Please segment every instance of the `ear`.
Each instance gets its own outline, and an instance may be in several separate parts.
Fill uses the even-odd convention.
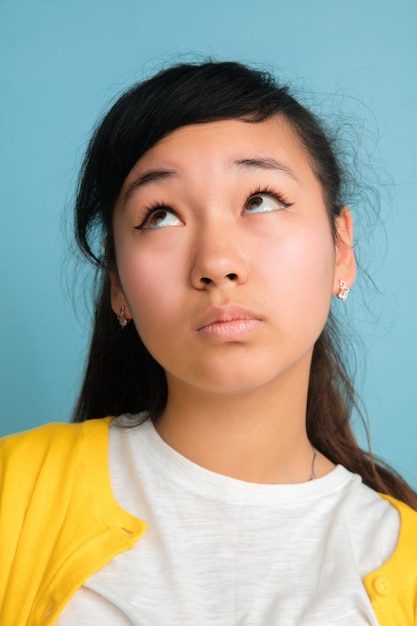
[[[110,296],[112,311],[118,316],[123,305],[125,308],[125,316],[127,320],[132,318],[124,293],[118,273],[115,260],[112,254],[112,258],[110,261],[108,251],[109,247],[107,238],[103,238],[103,243],[104,251],[109,273],[110,285]]]
[[[112,309],[114,313],[118,316],[120,313],[121,307],[124,306],[125,308],[125,316],[127,320],[132,319],[132,316],[124,294],[124,293],[117,270],[118,269],[109,269],[110,283],[110,296]]]
[[[356,261],[353,246],[353,220],[351,210],[347,207],[343,207],[340,215],[336,217],[335,223],[336,231],[336,248],[335,271],[333,290],[334,295],[340,292],[340,281],[344,281],[349,288],[351,288],[356,278]]]

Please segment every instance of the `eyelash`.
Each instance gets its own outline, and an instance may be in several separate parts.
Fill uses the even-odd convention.
[[[278,202],[286,209],[292,206],[293,202],[288,202],[282,195],[275,192],[267,186],[265,187],[259,187],[247,196],[244,205],[253,198],[260,195],[265,195],[270,197]],[[155,202],[144,209],[145,213],[139,224],[133,228],[137,230],[141,230],[145,229],[147,223],[153,213],[159,210],[167,210],[178,216],[176,212],[165,204],[161,202]]]
[[[177,215],[175,211],[164,203],[160,202],[155,202],[150,205],[144,209],[144,216],[138,225],[134,227],[137,230],[141,230],[145,229],[147,223],[153,213],[159,210],[167,210]]]
[[[291,207],[294,203],[288,201],[284,198],[282,194],[277,193],[268,186],[262,187],[258,186],[253,192],[249,194],[245,202],[245,204],[250,200],[255,197],[260,195],[264,195],[268,196],[272,198],[281,204],[286,209]]]

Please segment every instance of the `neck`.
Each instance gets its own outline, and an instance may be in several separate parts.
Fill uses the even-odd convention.
[[[312,472],[313,451],[307,436],[305,421],[308,378],[302,388],[298,384],[298,392],[294,393],[294,388],[285,383],[274,382],[259,389],[239,394],[218,394],[190,388],[168,377],[169,394],[166,409],[155,425],[161,436],[168,444],[190,460],[212,471],[248,482],[263,483],[297,483],[309,480]],[[318,454],[315,464],[315,476],[329,472],[333,466]]]

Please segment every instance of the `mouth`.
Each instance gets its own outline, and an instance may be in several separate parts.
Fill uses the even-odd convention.
[[[260,316],[255,313],[240,307],[232,305],[223,308],[215,307],[206,310],[198,320],[196,329],[199,334],[207,337],[224,341],[231,341],[241,339],[254,331],[262,322]]]

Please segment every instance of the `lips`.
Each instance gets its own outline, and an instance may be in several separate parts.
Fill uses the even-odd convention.
[[[231,305],[224,307],[214,307],[207,310],[201,315],[197,322],[197,332],[202,335],[216,339],[225,340],[230,340],[242,338],[257,328],[262,321],[260,316],[253,312],[235,305]]]

